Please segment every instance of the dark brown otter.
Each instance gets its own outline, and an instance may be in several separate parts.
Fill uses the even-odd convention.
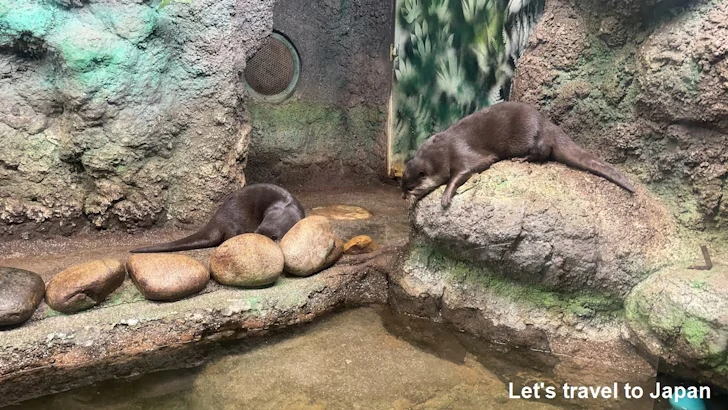
[[[420,199],[441,185],[447,183],[441,202],[444,207],[448,206],[457,188],[466,182],[473,174],[483,172],[496,162],[506,159],[524,157],[528,161],[538,162],[552,160],[601,176],[633,194],[634,189],[628,180],[612,166],[580,147],[559,128],[530,105],[517,102],[504,102],[486,108],[465,117],[444,131],[430,137],[406,165],[401,184],[404,197],[412,196]]]
[[[217,246],[226,240],[240,234],[255,232],[266,236],[274,240],[280,240],[287,231],[305,216],[303,206],[286,190],[273,184],[253,184],[242,188],[228,195],[207,224],[199,231],[185,238],[171,242],[132,250],[133,253],[169,252],[212,247]]]

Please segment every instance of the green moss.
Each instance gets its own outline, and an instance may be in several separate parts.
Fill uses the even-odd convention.
[[[695,289],[703,289],[706,284],[706,281],[702,280],[693,280],[692,282],[691,280],[690,286]]]
[[[683,336],[693,347],[700,348],[705,340],[706,337],[710,330],[710,327],[700,320],[693,318],[689,318],[683,321],[681,332]]]
[[[597,292],[588,292],[584,291],[571,293],[554,291],[538,285],[520,283],[506,278],[484,267],[477,267],[471,264],[454,260],[442,254],[432,247],[419,243],[411,248],[410,254],[410,260],[416,264],[424,259],[428,261],[426,268],[432,271],[441,272],[444,278],[448,281],[486,289],[514,302],[525,303],[533,307],[545,309],[558,314],[563,314],[583,318],[601,317],[606,319],[622,315],[622,301],[615,297]]]

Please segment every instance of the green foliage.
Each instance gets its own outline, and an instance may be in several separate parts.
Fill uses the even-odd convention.
[[[394,154],[410,158],[419,146],[434,133],[446,128],[456,121],[478,109],[500,101],[506,94],[508,84],[513,74],[515,61],[521,54],[531,30],[542,11],[544,0],[431,0],[403,0],[398,3],[397,21],[398,55],[395,70],[395,82]]]

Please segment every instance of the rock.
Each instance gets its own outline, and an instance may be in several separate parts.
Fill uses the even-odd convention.
[[[33,314],[43,298],[45,290],[45,285],[41,277],[36,273],[20,269],[8,267],[0,267],[0,326],[5,326],[19,324],[29,319]]]
[[[716,265],[709,271],[692,270],[679,267],[671,267],[654,274],[634,288],[625,301],[627,323],[631,332],[628,338],[631,342],[649,356],[662,358],[679,372],[685,372],[684,376],[713,383],[728,388],[728,302],[728,265]]]
[[[427,318],[478,338],[477,344],[483,346],[489,341],[505,346],[520,347],[522,351],[548,351],[552,354],[531,356],[527,360],[531,366],[534,360],[546,360],[551,363],[544,368],[554,369],[553,379],[565,378],[597,385],[611,383],[615,380],[622,380],[639,385],[648,381],[654,372],[649,363],[638,355],[634,348],[621,338],[623,306],[620,298],[597,292],[580,291],[571,293],[548,290],[541,286],[527,284],[508,279],[489,269],[453,259],[419,238],[414,238],[403,253],[396,268],[389,275],[389,302],[396,311],[420,318]],[[595,363],[609,372],[597,374],[587,369]],[[634,402],[625,407],[618,404],[613,408],[629,408]]]
[[[249,140],[249,124],[238,120],[236,111],[240,104],[239,72],[245,67],[245,57],[250,55],[271,32],[273,1],[221,0],[212,8],[199,4],[159,14],[157,5],[122,1],[110,1],[90,5],[84,0],[56,0],[45,3],[28,4],[22,13],[0,13],[0,48],[13,50],[0,54],[0,68],[4,82],[0,88],[0,159],[8,167],[0,167],[0,176],[4,182],[3,197],[18,200],[20,214],[8,215],[0,211],[0,228],[7,226],[8,235],[19,235],[22,230],[12,227],[9,216],[32,225],[29,233],[70,233],[86,226],[131,228],[148,226],[160,220],[163,212],[172,219],[203,218],[216,207],[221,194],[242,184],[242,162]],[[182,35],[185,42],[168,42],[161,39]],[[117,185],[113,193],[105,185]],[[186,86],[171,87],[170,82]],[[63,135],[63,144],[55,143]],[[42,213],[35,211],[43,203]]]
[[[126,271],[124,266],[120,261],[111,259],[103,259],[72,266],[56,274],[49,282],[46,291],[46,302],[52,309],[65,313],[73,313],[90,308],[100,303],[123,283],[126,276]]]
[[[327,218],[320,216],[311,216],[301,220],[288,231],[281,241],[280,245],[285,261],[285,271],[297,276],[309,276],[322,270],[336,262],[343,253],[343,243],[336,235]]]
[[[639,18],[645,10],[650,14],[667,16],[678,9],[657,6],[655,1],[614,1],[586,0],[576,3],[566,0],[547,1],[543,18],[538,22],[514,76],[511,99],[534,104],[584,148],[625,169],[660,191],[664,201],[669,202],[681,224],[691,230],[720,230],[720,222],[728,218],[728,207],[719,199],[725,196],[728,150],[728,106],[725,101],[728,84],[728,60],[724,58],[728,36],[724,23],[728,17],[728,4],[721,2],[701,2],[679,10],[679,15],[649,20]]]
[[[627,32],[622,26],[620,21],[616,17],[610,16],[603,19],[600,24],[599,37],[610,46],[621,46],[626,42]]]
[[[444,187],[439,188],[416,204],[411,214],[413,224],[418,236],[424,238],[454,258],[487,268],[513,280],[563,291],[592,290],[623,297],[643,278],[684,255],[680,252],[676,225],[669,212],[655,199],[639,187],[633,196],[603,178],[556,163],[536,164],[503,161],[481,174],[472,177],[457,193],[448,209],[441,208],[440,200]]]
[[[183,255],[171,254],[135,254],[130,257],[126,264],[128,273],[144,297],[151,300],[170,301],[177,300],[201,291],[206,285],[210,276],[209,272],[201,263],[194,259]]]
[[[284,264],[284,258],[280,248],[274,241],[267,237],[259,234],[251,233],[233,237],[217,247],[210,257],[210,268],[213,278],[224,285],[255,287],[273,284],[283,272]]]
[[[372,240],[372,238],[366,235],[360,235],[351,239],[343,245],[343,250],[344,254],[353,255],[368,253],[373,251],[379,248],[378,244]]]

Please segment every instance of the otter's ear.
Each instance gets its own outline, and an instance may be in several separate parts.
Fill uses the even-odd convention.
[[[422,178],[426,177],[425,176],[425,172],[424,171],[420,171],[419,173],[419,177]]]

